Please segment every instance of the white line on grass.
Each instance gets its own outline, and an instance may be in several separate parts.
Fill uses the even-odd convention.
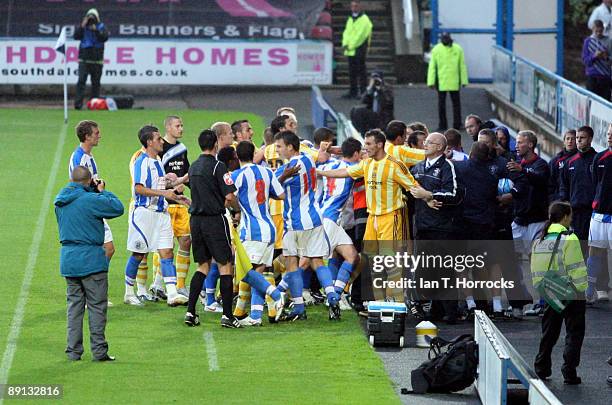
[[[206,343],[206,348],[208,360],[209,367],[209,371],[219,371],[219,368],[217,360],[217,355],[216,348],[212,332],[204,332],[204,339]]]
[[[51,201],[51,195],[55,182],[58,171],[61,156],[67,132],[67,125],[64,125],[61,130],[51,169],[49,174],[38,217],[29,251],[28,259],[14,315],[10,326],[7,344],[0,367],[0,385],[7,383],[9,374],[16,350],[30,289],[39,250]],[[1,396],[0,398],[0,405],[3,401]]]

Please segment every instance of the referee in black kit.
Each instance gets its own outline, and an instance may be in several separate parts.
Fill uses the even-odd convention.
[[[193,256],[199,267],[191,279],[188,308],[184,322],[189,326],[199,326],[199,318],[196,312],[196,306],[203,283],[209,271],[212,257],[218,263],[220,274],[220,286],[223,308],[223,315],[221,319],[221,326],[229,328],[237,328],[241,326],[232,314],[233,283],[232,268],[232,255],[230,231],[230,224],[225,215],[226,204],[238,210],[240,209],[234,194],[236,189],[224,163],[216,160],[217,146],[217,136],[214,131],[207,129],[199,135],[198,142],[202,152],[200,156],[191,166],[188,173],[191,187],[192,202],[189,210],[191,215],[190,221]]]

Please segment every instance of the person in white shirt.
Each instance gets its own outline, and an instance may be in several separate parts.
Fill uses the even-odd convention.
[[[461,135],[459,131],[452,128],[445,131],[444,135],[447,141],[447,146],[445,152],[446,158],[450,160],[457,161],[464,161],[469,159],[469,156],[463,152],[461,141]]]
[[[588,28],[592,30],[595,20],[601,20],[604,25],[604,35],[610,37],[612,34],[612,0],[602,0],[601,4],[593,10],[589,18],[588,23]]]

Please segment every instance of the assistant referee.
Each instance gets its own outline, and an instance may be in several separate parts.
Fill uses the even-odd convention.
[[[203,283],[210,268],[211,259],[214,258],[219,267],[220,275],[220,287],[223,304],[223,315],[221,319],[221,326],[231,328],[238,328],[241,324],[232,316],[233,281],[231,257],[232,259],[230,224],[225,215],[225,207],[230,206],[238,210],[239,206],[234,194],[236,189],[224,163],[217,160],[216,155],[218,147],[217,136],[214,131],[207,129],[199,134],[198,142],[202,152],[200,156],[191,166],[188,173],[191,186],[192,203],[189,210],[191,215],[190,221],[193,256],[199,267],[191,279],[188,308],[185,318],[185,323],[190,326],[199,326],[199,319],[196,313],[196,306]]]

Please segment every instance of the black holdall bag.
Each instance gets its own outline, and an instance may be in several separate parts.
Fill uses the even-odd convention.
[[[460,391],[472,385],[477,375],[478,357],[478,347],[472,335],[466,334],[457,337],[450,341],[437,337],[430,340],[430,347],[428,355],[429,360],[423,363],[416,369],[411,371],[411,381],[413,393],[421,394],[426,393],[447,393]],[[448,346],[446,351],[442,353],[442,347]]]

